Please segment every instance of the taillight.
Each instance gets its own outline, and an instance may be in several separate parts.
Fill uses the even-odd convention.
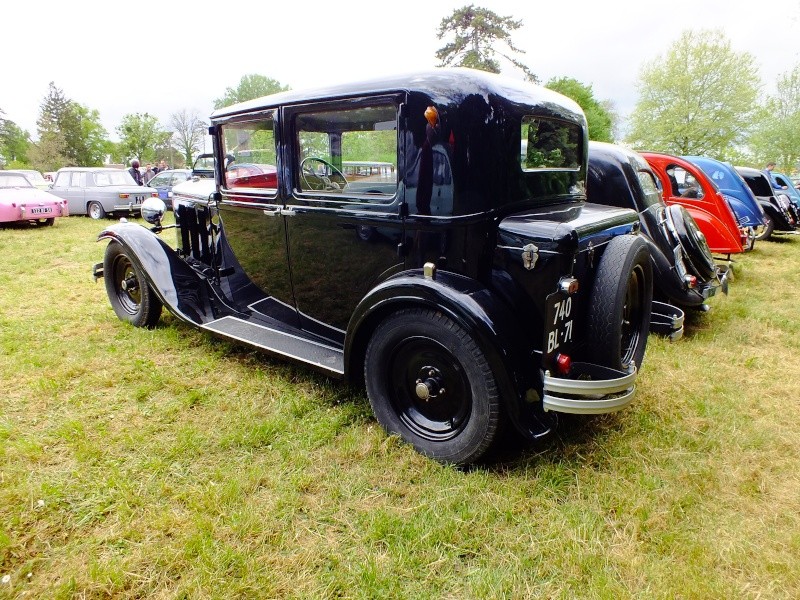
[[[568,355],[559,353],[555,358],[555,363],[557,372],[562,375],[568,375],[571,369],[572,360]]]
[[[121,199],[125,199],[129,197],[129,194],[125,193],[120,193],[119,196]]]
[[[697,280],[696,276],[692,275],[686,275],[684,279],[689,289],[695,288],[697,285]]]

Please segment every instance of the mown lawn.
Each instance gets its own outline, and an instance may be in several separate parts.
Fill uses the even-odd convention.
[[[651,336],[636,402],[627,411],[603,417],[566,419],[556,436],[531,447],[507,449],[486,465],[467,470],[440,466],[386,435],[373,419],[364,393],[200,333],[165,314],[155,331],[133,329],[116,320],[101,282],[92,282],[91,265],[102,260],[104,244],[94,241],[101,224],[75,216],[48,228],[0,229],[0,598],[800,598],[800,320],[797,316],[800,281],[800,238],[761,243],[739,261],[730,296],[713,298],[711,312],[691,316],[686,338],[674,344]]]

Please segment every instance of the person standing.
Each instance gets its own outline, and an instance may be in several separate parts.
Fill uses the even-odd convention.
[[[143,175],[143,184],[148,185],[151,179],[155,176],[156,172],[153,169],[151,164],[147,164],[146,169]]]
[[[779,185],[773,176],[772,173],[776,165],[774,162],[768,162],[763,172],[767,177],[771,184],[774,189],[786,189],[786,187]]]
[[[142,175],[139,169],[140,165],[139,161],[135,158],[131,163],[131,167],[128,171],[131,175],[137,184],[141,186],[143,183]]]

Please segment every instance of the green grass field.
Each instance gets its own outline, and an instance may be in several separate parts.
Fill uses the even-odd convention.
[[[712,312],[691,315],[685,339],[673,344],[651,336],[636,399],[627,411],[601,417],[565,419],[557,435],[532,447],[511,448],[480,468],[461,470],[436,464],[383,432],[373,419],[364,393],[199,332],[165,313],[155,331],[137,330],[121,323],[110,308],[102,282],[92,282],[91,265],[101,261],[105,243],[94,242],[102,224],[76,216],[48,228],[0,229],[0,598],[800,598],[800,320],[798,316],[800,238],[763,242],[739,260],[729,296],[712,298]]]

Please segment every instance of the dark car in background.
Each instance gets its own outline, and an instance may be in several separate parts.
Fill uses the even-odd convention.
[[[218,110],[210,117],[216,160],[208,161],[216,180],[190,180],[175,188],[175,246],[159,236],[164,206],[157,198],[144,204],[143,216],[155,225],[151,231],[135,223],[114,224],[98,235],[108,242],[103,263],[94,267],[95,277],[103,277],[111,305],[121,320],[143,328],[155,326],[163,305],[178,318],[201,329],[365,387],[378,422],[425,454],[445,463],[474,463],[493,445],[503,420],[528,439],[542,437],[555,427],[558,413],[608,413],[630,404],[649,333],[653,278],[648,242],[638,233],[639,219],[633,210],[586,202],[587,126],[581,107],[561,95],[532,84],[470,69],[444,69],[307,91],[289,91]],[[234,170],[236,163],[274,166],[245,175]],[[436,162],[447,161],[447,177],[435,177]]]
[[[168,209],[172,209],[172,200],[173,194],[172,189],[174,186],[184,182],[191,177],[192,173],[191,169],[168,169],[158,173],[148,182],[148,186],[157,190],[159,198],[164,202]]]
[[[798,222],[796,209],[786,194],[782,194],[774,188],[766,175],[753,167],[734,167],[758,201],[764,212],[764,228],[756,239],[762,240],[769,239],[774,232],[793,232],[797,228]]]
[[[705,301],[720,289],[727,291],[727,272],[720,269],[715,263],[704,235],[693,218],[683,206],[666,204],[663,200],[656,176],[646,160],[641,155],[616,145],[590,141],[587,186],[587,195],[590,202],[636,210],[638,214],[643,236],[648,242],[654,270],[655,303],[653,309],[653,328],[676,338],[682,336],[682,307],[706,309]],[[681,311],[676,311],[675,306],[681,307]]]

